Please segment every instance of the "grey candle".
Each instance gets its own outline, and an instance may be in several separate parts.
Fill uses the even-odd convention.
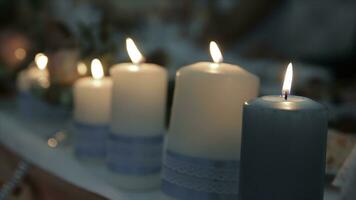
[[[284,88],[283,91],[284,96],[265,96],[246,103],[244,104],[243,118],[240,187],[241,200],[323,200],[323,190],[325,167],[326,136],[327,132],[327,113],[321,104],[304,97],[294,96],[287,96],[290,90]]]

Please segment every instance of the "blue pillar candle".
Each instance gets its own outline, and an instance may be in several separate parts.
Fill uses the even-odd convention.
[[[242,139],[240,183],[241,200],[323,200],[323,194],[327,130],[327,112],[321,104],[307,98],[298,96],[287,96],[290,89],[283,89],[283,96],[265,96],[246,103],[244,104]]]

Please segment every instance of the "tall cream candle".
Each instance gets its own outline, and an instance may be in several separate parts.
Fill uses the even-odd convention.
[[[105,78],[104,75],[101,63],[98,59],[94,59],[91,65],[91,69],[93,77],[88,77],[82,78],[75,82],[74,87],[74,117],[77,134],[75,145],[76,153],[80,158],[104,158],[106,147],[105,143],[108,135],[108,127],[111,116],[111,96],[112,82],[110,78]]]
[[[153,64],[143,63],[143,57],[131,39],[127,39],[127,50],[133,63],[125,63],[114,65],[110,72],[114,82],[113,91],[111,132],[108,149],[108,166],[117,176],[115,178],[119,187],[138,190],[143,189],[147,189],[159,186],[159,176],[161,165],[162,144],[164,131],[167,82],[167,71],[160,66]]]
[[[259,78],[236,65],[222,63],[222,56],[215,42],[211,42],[210,49],[214,63],[208,62],[201,62],[181,68],[177,73],[171,120],[167,142],[167,148],[164,161],[162,190],[166,199],[207,199],[210,194],[216,199],[236,199],[238,189],[238,171],[240,156],[241,137],[242,107],[244,102],[257,96],[259,87]]]

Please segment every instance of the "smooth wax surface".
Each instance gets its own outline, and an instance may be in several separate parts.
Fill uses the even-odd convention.
[[[241,196],[241,200],[258,200],[262,199],[267,200],[322,200],[324,181],[327,126],[327,113],[323,106],[316,102],[304,97],[294,96],[289,96],[287,100],[280,96],[265,96],[249,102],[245,104],[244,109],[243,132],[242,141],[240,187]]]
[[[138,65],[130,63],[124,63],[113,66],[110,72],[113,79],[112,115],[111,126],[111,134],[115,135],[120,135],[134,139],[150,138],[159,136],[165,134],[165,118],[166,98],[168,78],[167,71],[160,66],[154,64],[142,63]],[[116,173],[114,177],[116,185],[121,188],[132,190],[146,190],[159,187],[160,183],[160,172],[144,175],[140,175],[120,173]],[[145,164],[142,156],[145,151],[144,149],[134,149],[138,147],[134,145],[127,151],[135,152],[132,157],[139,157],[138,161],[143,163],[141,167]],[[115,157],[110,153],[114,152],[114,149],[109,150],[109,157]],[[160,153],[151,157],[161,156]],[[145,146],[148,148],[152,148],[149,144]],[[158,165],[162,164],[159,159]],[[139,166],[131,166],[134,168]],[[145,159],[151,159],[150,157]],[[150,151],[151,149],[145,150]]]
[[[259,79],[252,74],[246,71],[238,66],[224,63],[218,64],[207,62],[201,62],[188,66],[184,67],[177,72],[176,83],[171,121],[167,146],[170,150],[187,155],[215,159],[235,159],[239,160],[240,153],[242,106],[244,102],[257,96],[259,87]]]
[[[110,78],[105,78],[96,80],[90,77],[85,77],[87,78],[82,78],[77,81],[74,86],[74,117],[76,121],[86,124],[99,125],[105,125],[110,122],[111,114],[111,97],[112,82]]]
[[[142,136],[147,136],[161,134],[164,132],[167,85],[168,79],[166,70],[158,65],[145,63],[137,65],[130,63],[125,63],[114,65],[110,72],[114,82],[113,89],[112,121],[111,126],[112,133],[117,133]]]

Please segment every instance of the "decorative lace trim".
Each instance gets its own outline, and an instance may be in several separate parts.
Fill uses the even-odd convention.
[[[238,195],[238,184],[239,160],[213,160],[201,158],[197,158],[183,155],[170,151],[167,151],[163,163],[163,172],[162,176],[164,182],[168,183],[169,186],[163,187],[164,192],[171,196],[176,197],[178,193],[173,194],[171,191],[175,191],[180,190],[200,196],[208,196],[214,193],[216,199],[218,195]]]
[[[201,158],[196,158],[188,156],[184,156],[171,151],[167,151],[163,164],[167,169],[170,169],[179,173],[200,178],[215,180],[226,181],[234,181],[238,180],[239,172],[239,160],[228,160],[224,161],[218,160],[213,160]]]
[[[124,174],[143,175],[158,173],[161,169],[162,152],[163,144],[163,135],[161,134],[157,136],[145,137],[134,137],[123,135],[114,134],[110,134],[107,149],[107,162],[108,166],[111,170],[115,172]]]

